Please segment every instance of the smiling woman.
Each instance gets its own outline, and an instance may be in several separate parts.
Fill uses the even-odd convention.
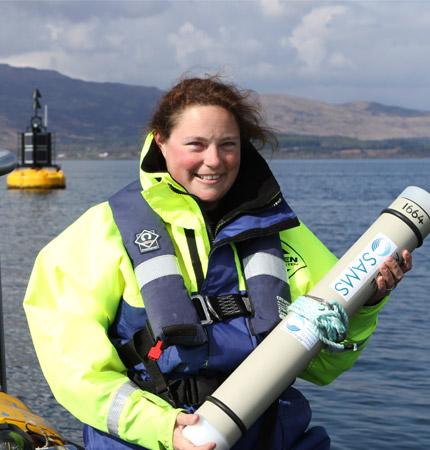
[[[260,343],[285,315],[291,301],[309,292],[336,262],[336,258],[298,219],[287,203],[268,165],[257,149],[277,143],[274,134],[261,123],[258,104],[249,91],[242,91],[214,76],[183,79],[163,96],[148,126],[148,135],[142,150],[139,178],[106,201],[92,208],[40,252],[31,276],[24,304],[32,335],[41,366],[56,399],[84,423],[85,448],[115,450],[134,449],[213,450],[216,443],[208,442],[196,447],[182,435],[184,427],[199,422],[196,410]],[[309,427],[311,413],[308,401],[291,385],[248,430],[242,427],[243,434],[231,450],[270,449],[328,449],[330,440],[323,427]],[[354,364],[374,329],[387,292],[398,283],[411,264],[410,254],[404,253],[402,266],[392,259],[381,265],[382,272],[372,298],[351,320],[345,344],[363,343],[356,352],[332,353],[322,351],[299,376],[316,384],[329,383]],[[303,265],[300,270],[287,272],[291,254],[300,255]],[[44,317],[44,326],[40,327],[40,317]]]
[[[240,160],[240,132],[234,116],[230,112],[219,106],[192,106],[183,111],[169,138],[164,140],[158,131],[154,133],[155,140],[161,151],[166,161],[167,168],[172,177],[190,193],[199,198],[203,203],[206,210],[211,210],[217,207],[219,202],[231,188],[239,172]]]

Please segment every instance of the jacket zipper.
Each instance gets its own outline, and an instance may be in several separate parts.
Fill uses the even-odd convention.
[[[169,182],[169,186],[172,191],[178,194],[183,195],[187,195],[194,199],[199,206],[203,216],[207,232],[210,245],[211,249],[212,247],[215,239],[216,233],[213,228],[213,227],[208,226],[208,224],[207,215],[203,207],[201,206],[199,198],[187,192],[184,192],[180,190],[171,184]]]
[[[282,196],[280,196],[280,191],[272,201],[268,204],[260,208],[251,210],[242,210],[238,211],[234,214],[224,220],[220,221],[215,229],[215,237],[219,230],[224,226],[231,222],[235,219],[242,215],[249,214],[261,213],[262,212],[267,211],[279,205],[282,200]]]
[[[205,220],[205,224],[209,239],[211,248],[212,250],[216,236],[222,227],[233,221],[235,219],[242,215],[263,212],[271,209],[279,205],[282,200],[281,192],[278,192],[272,201],[268,204],[260,208],[251,210],[242,210],[238,211],[232,215],[223,220],[222,219],[214,229],[207,225],[207,216],[205,212],[200,203],[199,198],[187,192],[183,192],[171,184],[169,184],[170,189],[174,192],[183,195],[188,195],[196,201],[199,206],[203,216]]]

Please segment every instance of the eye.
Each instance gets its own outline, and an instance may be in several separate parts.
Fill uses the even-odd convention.
[[[200,141],[191,141],[187,143],[187,146],[193,149],[199,149],[203,148],[203,143]]]
[[[234,150],[237,146],[237,142],[233,141],[227,141],[223,143],[222,143],[221,147],[225,150]]]

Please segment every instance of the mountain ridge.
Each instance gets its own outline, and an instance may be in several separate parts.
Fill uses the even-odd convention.
[[[273,127],[281,133],[309,135],[330,136],[337,135],[366,140],[370,139],[377,140],[399,138],[421,138],[430,136],[430,111],[415,110],[368,101],[356,101],[337,105],[285,95],[273,94],[262,94],[260,98],[265,114],[266,121]]]
[[[19,68],[0,63],[0,146],[14,150],[17,145],[17,134],[26,130],[34,113],[32,106],[32,94],[36,86],[41,93],[41,106],[48,105],[48,130],[55,133],[58,151],[67,153],[74,146],[90,149],[95,146],[99,149],[105,146],[111,151],[127,154],[135,154],[140,143],[143,128],[155,104],[163,92],[155,87],[138,86],[112,82],[101,82],[85,81],[69,77],[53,70],[43,70],[31,68]],[[338,105],[277,93],[257,94],[264,110],[264,119],[278,134],[322,136],[343,136],[356,139],[369,140],[428,138],[430,134],[430,111],[416,110],[368,101],[354,101]]]

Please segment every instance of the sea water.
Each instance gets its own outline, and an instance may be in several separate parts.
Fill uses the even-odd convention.
[[[429,309],[430,237],[423,245],[413,253],[414,268],[394,291],[388,304],[381,312],[378,326],[368,345],[353,368],[329,385],[321,387],[299,380],[295,384],[309,398],[313,411],[313,424],[325,426],[331,437],[333,450],[391,449],[430,449],[430,316]],[[138,160],[99,160],[95,161],[61,161],[66,178],[66,189],[41,192],[6,190],[6,177],[0,178],[0,252],[7,367],[8,392],[21,398],[30,408],[56,425],[60,432],[70,440],[82,445],[82,424],[56,402],[42,374],[35,355],[22,307],[22,301],[34,261],[39,250],[91,206],[105,200],[119,189],[138,177]],[[290,205],[305,224],[339,257],[362,235],[384,209],[410,184],[430,191],[430,159],[370,159],[366,160],[271,160],[270,164]],[[43,317],[40,317],[40,327],[44,326]]]

